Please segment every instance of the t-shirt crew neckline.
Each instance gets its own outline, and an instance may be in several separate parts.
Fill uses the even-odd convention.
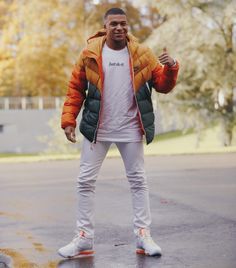
[[[114,53],[123,53],[126,49],[127,51],[127,46],[126,46],[123,48],[119,50],[116,50],[109,47],[106,43],[106,41],[103,48],[104,49],[106,49],[112,51]]]

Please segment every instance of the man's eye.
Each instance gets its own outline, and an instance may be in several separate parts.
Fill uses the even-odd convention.
[[[124,27],[128,24],[125,22],[118,23],[116,22],[112,22],[109,24],[113,27],[115,27],[119,24],[123,27]]]

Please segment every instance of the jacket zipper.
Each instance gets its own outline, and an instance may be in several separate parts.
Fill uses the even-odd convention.
[[[151,90],[149,85],[147,81],[146,84],[146,85],[151,95]]]
[[[133,87],[134,96],[136,104],[138,111],[139,120],[141,124],[142,131],[144,132],[146,138],[146,132],[144,128],[141,116],[141,113],[139,108],[138,103],[135,92],[134,77],[133,65],[133,61],[131,55],[130,56],[130,65],[131,71],[130,69],[131,74],[131,78]]]
[[[92,143],[96,144],[97,138],[97,134],[100,122],[101,115],[101,111],[103,94],[103,89],[104,79],[103,75],[102,62],[102,57],[101,57],[99,58],[100,62],[99,63],[97,59],[95,59],[98,65],[98,67],[101,79],[101,84],[102,82],[101,89],[101,100],[99,110],[99,114],[98,119],[97,126],[95,130],[93,139]]]

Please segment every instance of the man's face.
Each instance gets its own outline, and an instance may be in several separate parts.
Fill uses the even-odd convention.
[[[125,15],[108,15],[108,17],[106,19],[104,27],[105,27],[107,35],[107,39],[108,39],[114,42],[124,42],[122,41],[126,40],[126,35],[128,31],[128,26],[127,19]]]

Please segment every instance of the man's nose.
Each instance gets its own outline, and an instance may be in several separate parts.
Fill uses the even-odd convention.
[[[122,29],[122,28],[121,24],[118,23],[117,25],[117,29]]]

